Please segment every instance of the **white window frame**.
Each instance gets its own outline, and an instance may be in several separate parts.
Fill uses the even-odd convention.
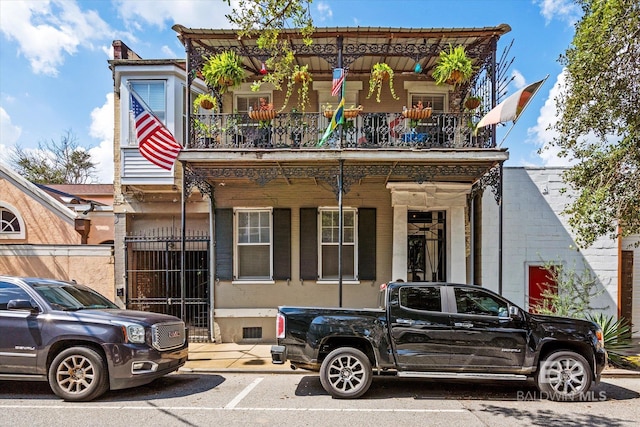
[[[434,111],[434,113],[445,113],[449,112],[449,86],[441,87],[434,84],[417,81],[408,81],[404,83],[404,88],[407,92],[407,103],[411,102],[412,96],[416,95],[429,96],[442,96],[444,104],[443,103],[444,111]],[[407,105],[407,108],[411,108],[413,105]]]
[[[235,283],[248,283],[246,282],[265,284],[263,283],[274,284],[273,277],[273,208],[269,207],[262,207],[260,208],[234,208],[234,213],[233,217],[234,225],[233,266],[233,275]],[[240,265],[240,248],[243,246],[255,246],[253,245],[268,246],[269,250],[269,271],[268,276],[248,277],[239,277]],[[269,241],[266,245],[264,242],[248,243],[240,243],[240,215],[251,213],[268,213],[269,223]]]
[[[0,203],[0,210],[4,210],[9,212],[14,215],[18,223],[19,231],[2,231],[0,228],[0,240],[26,239],[26,228],[25,223],[18,210],[13,206],[5,202],[2,203]]]
[[[323,214],[328,212],[333,213],[338,213],[340,208],[334,207],[320,207],[318,210],[318,223],[317,227],[318,239],[318,281],[325,282],[336,282],[339,277],[325,277],[323,270],[323,246],[338,246],[340,241],[323,242]],[[345,246],[353,246],[353,277],[347,276],[342,279],[354,283],[358,283],[358,210],[354,208],[343,207],[343,217],[348,213],[353,213],[353,241],[349,242],[343,241],[343,250]],[[344,235],[344,225],[343,227],[343,237]],[[335,227],[339,226],[336,222]]]
[[[169,115],[169,109],[168,88],[167,79],[162,78],[158,79],[144,79],[129,79],[128,81],[132,86],[135,84],[162,84],[163,88],[164,106],[163,117],[159,117],[160,121],[168,128],[169,128],[167,124]],[[130,107],[130,101],[128,96],[126,102],[127,107],[129,122],[128,146],[137,146],[137,141],[134,117]],[[142,100],[146,102],[142,94],[138,94],[142,99]],[[175,137],[175,131],[170,130]],[[152,109],[154,115],[157,111]],[[153,107],[146,105],[150,108]]]

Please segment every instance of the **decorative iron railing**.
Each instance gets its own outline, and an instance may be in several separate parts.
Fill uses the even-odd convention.
[[[337,128],[326,141],[322,142],[322,138],[331,120],[320,113],[280,113],[270,120],[254,120],[247,114],[204,114],[192,116],[191,133],[189,148],[198,149],[282,149],[327,148],[332,149],[425,148],[494,148],[489,128],[484,128],[475,134],[472,126],[480,120],[477,115],[467,113],[457,114],[434,113],[428,118],[415,120],[404,117],[402,113],[361,113],[354,118],[346,118],[346,122]]]

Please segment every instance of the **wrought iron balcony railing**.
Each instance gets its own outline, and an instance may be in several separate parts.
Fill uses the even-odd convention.
[[[323,144],[321,141],[331,119],[326,117],[321,113],[277,113],[273,119],[257,120],[250,118],[248,114],[209,114],[192,116],[191,133],[189,148],[198,149],[244,149],[315,148],[368,149],[387,148],[422,149],[441,148],[494,148],[489,128],[483,128],[474,136],[473,126],[480,118],[476,115],[467,113],[457,114],[444,114],[434,113],[431,117],[419,120],[410,120],[401,113],[360,113],[355,117],[346,119],[345,125],[339,126]]]

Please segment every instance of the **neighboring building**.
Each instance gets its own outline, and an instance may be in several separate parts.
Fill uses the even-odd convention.
[[[107,188],[100,188],[101,201],[84,199],[76,195],[57,191],[52,188],[33,184],[20,176],[4,164],[0,162],[0,274],[73,280],[89,286],[115,301],[113,250],[113,213],[109,202],[112,197],[107,194]],[[85,195],[99,195],[85,186],[78,186],[79,191]],[[72,200],[82,201],[82,211],[69,208],[77,205]],[[65,186],[67,191],[73,191],[74,186]],[[63,197],[68,199],[68,205],[62,202]],[[109,243],[100,245],[96,243]]]
[[[512,218],[510,208],[529,209],[523,204],[511,204],[508,197],[539,197],[529,185],[524,193],[502,178],[502,165],[508,157],[507,149],[497,147],[491,127],[474,134],[468,124],[479,119],[481,109],[470,112],[462,106],[469,91],[482,95],[484,112],[497,100],[496,68],[497,40],[511,29],[506,25],[488,28],[436,29],[374,28],[320,28],[315,32],[313,49],[304,48],[294,31],[286,34],[296,51],[298,65],[308,65],[313,77],[310,105],[303,114],[293,98],[285,110],[272,118],[250,119],[262,98],[280,108],[285,94],[264,86],[259,93],[250,90],[251,81],[258,79],[265,56],[252,40],[238,39],[234,30],[188,29],[178,25],[174,27],[187,51],[187,60],[143,60],[120,41],[114,41],[115,58],[110,63],[114,78],[115,124],[114,148],[115,282],[120,304],[133,308],[165,312],[181,316],[190,326],[191,340],[273,342],[277,305],[377,307],[379,285],[394,279],[476,283],[502,292],[526,307],[527,265],[539,265],[540,259],[520,247],[542,247],[546,240],[519,240],[511,231],[526,229],[522,212]],[[144,159],[138,150],[129,104],[129,91],[133,88],[184,147],[173,170],[167,172]],[[191,111],[194,97],[209,90],[198,77],[205,56],[232,49],[242,56],[248,82],[221,96],[221,111]],[[440,51],[450,45],[464,44],[478,69],[470,84],[436,86],[430,74]],[[345,104],[364,107],[324,146],[317,145],[330,120],[322,114],[323,104],[337,105],[338,98],[331,96],[332,70],[339,65],[347,69]],[[370,68],[377,62],[387,62],[395,72],[396,101],[385,86],[382,102],[367,98]],[[403,117],[402,111],[420,103],[432,105],[432,116],[416,120]],[[505,199],[503,264],[498,263],[500,232],[498,200]],[[615,302],[614,284],[604,282],[610,300]],[[561,240],[557,256],[566,259]],[[542,220],[558,211],[555,203]],[[422,72],[414,73],[416,62],[421,64]],[[504,284],[497,280],[503,267]],[[513,178],[513,185],[528,184]]]
[[[635,325],[640,325],[640,248],[635,246],[640,240],[637,236],[615,240],[605,236],[598,239],[590,248],[578,250],[567,216],[561,213],[570,201],[570,193],[562,179],[563,168],[543,167],[510,167],[504,169],[503,199],[504,204],[502,242],[502,294],[525,309],[532,309],[540,292],[539,285],[549,280],[544,267],[547,263],[562,264],[566,270],[574,270],[577,277],[583,276],[584,269],[596,280],[596,291],[600,294],[592,300],[591,306],[607,313],[628,319]],[[487,192],[484,197],[482,231],[483,285],[498,292],[499,240],[499,208],[491,193]]]

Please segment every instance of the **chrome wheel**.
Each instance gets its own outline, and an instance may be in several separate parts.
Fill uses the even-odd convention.
[[[321,368],[320,375],[321,382],[326,391],[330,393],[333,397],[342,398],[356,398],[367,392],[372,380],[371,365],[366,355],[357,349],[349,348],[339,348],[330,353],[324,361]]]
[[[538,375],[538,385],[541,391],[550,395],[548,397],[554,400],[572,400],[589,390],[592,382],[592,375],[589,364],[584,357],[576,353],[568,351],[561,351],[550,354],[540,365],[540,371]]]

